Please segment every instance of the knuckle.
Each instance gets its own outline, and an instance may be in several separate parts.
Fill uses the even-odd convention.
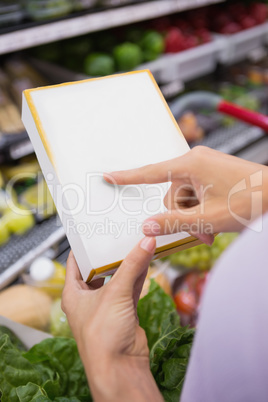
[[[145,254],[141,248],[135,249],[135,254],[133,254],[133,253],[127,256],[123,263],[123,269],[125,270],[132,271],[139,267],[145,263],[147,259],[147,255]]]
[[[193,154],[198,157],[202,157],[207,154],[207,152],[209,148],[201,145],[194,147],[192,151]]]
[[[127,270],[131,269],[138,264],[138,255],[132,256],[134,255],[131,255],[127,256],[123,263],[123,268]]]

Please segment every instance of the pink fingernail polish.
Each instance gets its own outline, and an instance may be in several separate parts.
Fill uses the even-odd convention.
[[[140,243],[140,247],[144,250],[150,253],[152,253],[155,249],[155,245],[156,243],[155,238],[151,237],[146,237],[142,239]]]
[[[143,223],[142,230],[145,235],[155,236],[160,234],[161,232],[161,227],[157,221],[152,220],[148,220]]]

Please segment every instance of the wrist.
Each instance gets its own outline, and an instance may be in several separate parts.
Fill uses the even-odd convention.
[[[94,402],[101,402],[124,401],[133,402],[146,402],[150,400],[162,402],[163,400],[151,373],[149,365],[149,358],[145,357],[123,356],[108,356],[106,355],[96,361],[92,359],[90,363],[90,356],[83,358],[89,384]]]

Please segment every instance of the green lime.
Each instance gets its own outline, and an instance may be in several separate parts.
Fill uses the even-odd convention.
[[[162,35],[156,31],[147,31],[143,36],[140,42],[140,45],[143,51],[145,60],[148,61],[156,59],[161,53],[163,53],[165,45],[164,43],[164,39]]]
[[[138,66],[142,61],[143,57],[142,56],[142,52],[139,46],[133,43],[126,42],[122,44],[115,47],[114,52],[114,56],[116,63],[117,66],[120,71],[126,71],[131,70]]]
[[[115,70],[114,61],[112,57],[110,55],[102,53],[95,53],[87,56],[84,63],[84,69],[85,73],[91,76],[103,76],[113,74]]]

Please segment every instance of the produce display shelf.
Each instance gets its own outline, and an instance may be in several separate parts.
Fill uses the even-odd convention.
[[[65,233],[63,228],[59,222],[59,218],[55,216],[38,224],[26,234],[22,236],[15,236],[5,245],[1,246],[0,251],[0,289],[4,288],[20,275],[29,265],[36,258],[44,253],[56,244],[63,240],[65,237]]]
[[[163,55],[156,60],[149,63],[143,64],[137,67],[138,70],[147,69],[151,71],[160,86],[165,84],[174,83],[177,79],[180,83],[180,88],[183,89],[184,83],[190,80],[209,73],[213,72],[216,66],[217,62],[219,48],[217,39],[209,43],[175,54]],[[25,132],[20,135],[6,136],[0,139],[0,160],[15,160],[28,155],[33,152],[33,148],[26,133]],[[84,74],[80,73],[75,73],[60,66],[47,62],[31,58],[30,62],[38,71],[49,79],[52,84],[56,83],[80,80],[90,78]],[[163,86],[163,92],[165,96],[165,91]]]
[[[225,0],[157,0],[116,8],[88,13],[43,24],[19,29],[12,32],[2,33],[0,36],[0,54],[4,54],[39,45],[73,37],[97,31],[158,17],[174,13],[207,5],[223,2]]]
[[[139,66],[137,69],[149,69],[152,73],[159,84],[164,84],[179,80],[183,83],[209,73],[213,72],[217,64],[218,58],[218,54],[221,48],[221,41],[215,39],[210,42],[175,54],[166,54],[160,57],[156,60]]]
[[[265,23],[246,30],[234,34],[228,35],[215,35],[219,42],[219,51],[220,49],[219,58],[219,62],[229,65],[241,61],[251,56],[256,50],[263,47],[267,44],[268,40],[268,22]]]
[[[151,62],[137,66],[137,70],[144,69],[149,69],[154,76],[165,96],[174,96],[184,89],[184,83],[210,73],[213,72],[218,62],[226,63],[230,64],[249,55],[251,50],[258,49],[258,47],[268,39],[268,23],[231,35],[215,35],[211,42],[174,54],[166,54]],[[8,136],[5,138],[0,139],[0,162],[6,159],[16,160],[33,152],[33,148],[25,132],[20,135]],[[91,78],[82,73],[76,73],[60,66],[40,60],[30,58],[30,62],[37,70],[50,79],[52,84],[56,83],[86,79]],[[240,50],[234,51],[237,46]],[[174,83],[175,89],[171,88]]]
[[[25,156],[32,154],[34,150],[26,131],[15,134],[5,134],[0,136],[0,163],[11,160],[17,160]]]

